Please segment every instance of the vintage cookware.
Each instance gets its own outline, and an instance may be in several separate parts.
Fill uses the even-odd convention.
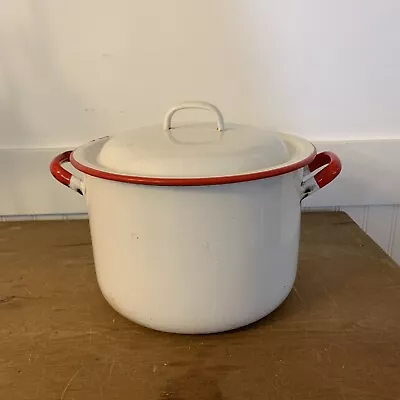
[[[340,174],[341,164],[337,156],[329,151],[316,154],[315,147],[309,141],[293,135],[269,132],[255,127],[224,122],[222,114],[214,105],[203,102],[188,102],[172,108],[166,114],[163,124],[137,129],[116,135],[97,139],[55,157],[50,166],[51,172],[58,181],[84,196],[87,202],[97,279],[103,295],[116,310],[130,320],[158,330],[182,333],[210,333],[238,328],[264,317],[278,306],[291,291],[296,275],[298,256],[301,200],[328,184]],[[174,114],[183,109],[204,109],[212,112],[217,123],[196,123],[176,126],[173,121]],[[84,175],[80,179],[62,167],[68,161]]]

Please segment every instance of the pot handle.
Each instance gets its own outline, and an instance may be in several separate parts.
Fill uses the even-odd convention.
[[[50,171],[53,176],[57,181],[73,190],[82,195],[85,193],[85,189],[83,181],[77,177],[73,175],[68,171],[62,167],[63,162],[64,163],[70,162],[70,156],[73,151],[65,151],[54,158],[51,162],[50,167]]]
[[[166,114],[164,118],[163,128],[167,131],[171,128],[171,123],[172,117],[177,111],[185,109],[201,109],[211,111],[215,113],[217,117],[217,131],[224,131],[224,120],[221,111],[217,107],[212,104],[207,102],[197,101],[192,101],[190,102],[185,102],[179,105],[172,107]]]
[[[304,177],[301,184],[301,188],[302,200],[328,184],[338,176],[342,169],[341,162],[337,155],[332,152],[325,151],[317,154],[313,161],[309,165],[304,168]],[[322,167],[324,167],[314,175],[311,173]]]

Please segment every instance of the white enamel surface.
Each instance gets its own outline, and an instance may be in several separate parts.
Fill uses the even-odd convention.
[[[170,109],[166,114],[162,125],[139,128],[112,136],[105,139],[101,147],[96,147],[97,152],[91,155],[92,168],[104,170],[115,173],[145,177],[168,178],[197,178],[239,175],[252,173],[282,166],[295,156],[303,155],[303,159],[314,151],[311,145],[305,155],[295,146],[286,143],[284,135],[270,132],[251,126],[230,123],[226,124],[220,110],[215,106],[206,102],[185,102]],[[197,123],[178,125],[172,119],[177,112],[182,112],[189,109],[200,109],[210,111],[216,119],[216,123]],[[83,164],[87,164],[87,157],[83,157]]]
[[[193,128],[195,132],[201,132],[201,140],[211,140],[210,144],[204,143],[186,144],[178,143],[169,137],[173,135],[175,139],[187,140],[192,137],[189,132],[191,128],[187,126],[181,134],[174,132],[169,136],[161,127],[149,127],[138,131],[138,137],[129,144],[132,136],[130,132],[112,137],[101,138],[78,147],[73,153],[74,159],[83,165],[104,172],[116,172],[125,175],[136,175],[146,177],[194,177],[236,175],[254,172],[265,171],[294,164],[306,158],[314,152],[314,146],[308,141],[296,136],[281,133],[276,141],[277,136],[269,135],[255,128],[249,127],[255,131],[257,140],[253,137],[253,144],[243,139],[242,131],[236,135],[233,124],[226,124],[227,130],[219,133],[212,124],[197,125]],[[267,148],[262,146],[268,141]],[[272,149],[276,149],[273,153],[268,153]],[[222,140],[218,139],[222,133]],[[285,152],[285,158],[281,155]]]
[[[223,116],[220,110],[214,105],[210,103],[201,101],[192,101],[190,102],[185,102],[179,105],[172,107],[166,114],[164,118],[163,129],[167,130],[172,128],[172,118],[174,114],[178,111],[188,109],[200,109],[209,111],[213,112],[216,116],[217,124],[217,131],[225,131],[225,125]]]
[[[98,156],[97,160],[98,164],[114,172],[142,176],[165,177],[198,177],[232,175],[241,174],[263,169],[282,164],[288,160],[289,154],[282,140],[276,136],[251,127],[245,127],[226,123],[224,131],[218,131],[214,123],[179,127],[168,130],[164,130],[162,126],[150,127],[114,136],[105,143]]]
[[[97,278],[102,292],[112,307],[129,319],[158,330],[183,333],[205,333],[223,331],[246,325],[263,317],[276,308],[290,292],[296,275],[299,238],[301,172],[297,171],[279,177],[243,183],[208,187],[165,187],[132,185],[85,176],[85,184]]]

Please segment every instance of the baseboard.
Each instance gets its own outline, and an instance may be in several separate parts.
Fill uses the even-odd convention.
[[[336,152],[342,160],[343,170],[339,178],[327,187],[305,200],[304,207],[324,207],[370,205],[387,205],[400,203],[400,188],[399,181],[400,159],[398,155],[400,150],[400,139],[395,139],[379,140],[346,141],[326,142],[314,142],[319,150],[330,150]],[[56,214],[77,214],[86,212],[85,199],[57,183],[50,175],[48,167],[53,156],[66,149],[5,149],[0,151],[0,184],[2,189],[0,199],[0,215],[33,215]]]

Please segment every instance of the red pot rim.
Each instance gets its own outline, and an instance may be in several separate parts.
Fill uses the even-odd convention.
[[[312,162],[316,155],[316,149],[313,145],[313,152],[305,158],[294,163],[262,171],[228,176],[185,178],[151,177],[147,177],[121,174],[104,171],[87,166],[77,161],[72,152],[70,156],[70,162],[76,169],[88,175],[102,179],[125,183],[145,185],[168,186],[204,186],[229,184],[256,180],[274,177],[292,172],[306,166]]]

